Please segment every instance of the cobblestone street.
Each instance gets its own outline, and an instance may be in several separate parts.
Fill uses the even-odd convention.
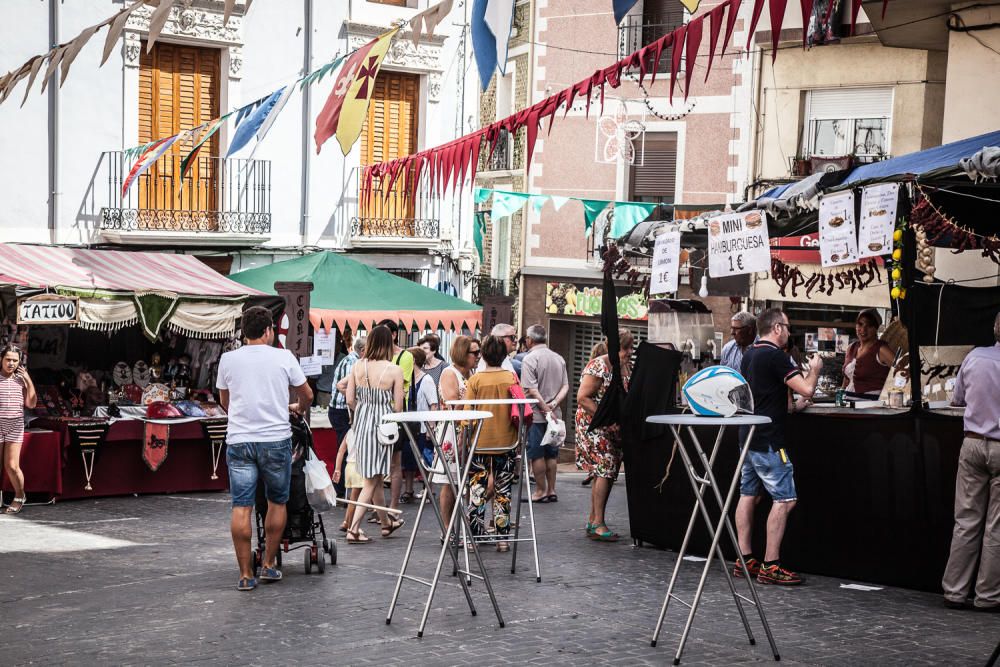
[[[341,511],[328,515],[327,523],[338,540],[339,563],[322,574],[304,575],[300,550],[286,557],[283,582],[239,594],[228,532],[228,496],[221,494],[129,497],[29,507],[19,518],[0,518],[0,555],[3,565],[0,642],[4,664],[348,664],[669,664],[684,621],[681,606],[672,607],[657,649],[648,644],[674,558],[672,552],[633,547],[629,538],[615,544],[593,543],[582,536],[588,492],[579,485],[580,476],[562,474],[559,504],[536,506],[543,582],[535,583],[529,551],[521,553],[517,575],[510,575],[508,555],[484,552],[507,626],[499,629],[481,583],[472,587],[479,614],[472,618],[455,579],[445,576],[436,596],[424,639],[415,638],[426,588],[406,583],[392,625],[383,622],[410,528],[366,546],[347,545],[336,530]],[[869,591],[844,589],[840,580],[812,576],[801,589],[760,589],[784,664],[806,665],[983,665],[1000,635],[1000,616],[943,609],[939,596],[897,589]],[[770,658],[759,624],[753,624],[759,645],[749,647],[721,575],[714,570],[682,664],[768,662]],[[413,574],[429,576],[436,554],[436,531],[425,522],[416,542]],[[627,536],[625,493],[616,488],[610,510],[611,524]],[[681,595],[689,598],[697,582],[696,562],[681,574]]]

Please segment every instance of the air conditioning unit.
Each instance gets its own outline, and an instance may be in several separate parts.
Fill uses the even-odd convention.
[[[853,160],[852,156],[810,156],[811,174],[824,173],[829,173],[851,169]]]

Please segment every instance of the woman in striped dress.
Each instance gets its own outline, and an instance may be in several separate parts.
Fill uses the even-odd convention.
[[[371,504],[377,490],[382,495],[383,478],[389,474],[392,446],[379,443],[377,434],[383,415],[403,411],[403,374],[401,368],[393,364],[393,336],[387,326],[374,327],[367,339],[363,361],[357,362],[350,372],[346,395],[348,407],[355,412],[353,421],[355,464],[357,471],[365,480],[358,501]],[[357,511],[347,532],[347,542],[354,545],[372,541],[359,527],[365,512]],[[387,537],[403,525],[402,519],[390,519],[384,512],[378,511],[383,537]]]
[[[24,408],[35,408],[37,401],[35,388],[25,368],[21,365],[22,354],[19,348],[11,344],[0,348],[0,449],[2,449],[4,468],[16,494],[5,513],[14,514],[20,512],[26,500],[23,475],[19,463],[24,430]]]

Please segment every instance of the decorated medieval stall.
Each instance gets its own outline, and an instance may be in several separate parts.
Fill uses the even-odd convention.
[[[224,453],[226,415],[213,397],[214,377],[221,352],[238,344],[236,327],[246,300],[264,295],[226,279],[191,255],[77,249],[62,247],[0,244],[0,316],[3,338],[26,350],[25,362],[39,392],[38,406],[27,415],[29,421],[21,464],[26,480],[26,490],[37,498],[76,498],[142,493],[224,490],[228,485]]]
[[[789,416],[787,439],[799,496],[783,542],[782,558],[804,572],[938,591],[952,533],[955,476],[963,434],[963,409],[951,406],[954,378],[963,359],[974,346],[993,345],[993,320],[1000,308],[1000,246],[995,223],[1000,207],[1000,131],[779,188],[734,212],[707,220],[710,274],[718,277],[742,266],[753,279],[751,310],[784,306],[804,348],[826,356],[825,377],[812,408]],[[631,533],[636,542],[679,548],[693,496],[684,475],[670,464],[674,445],[663,429],[643,428],[626,446]],[[837,336],[853,338],[851,314],[866,306],[881,309],[885,319],[880,335],[895,355],[882,388],[867,396],[837,395],[844,382],[835,372],[844,365]],[[795,308],[808,309],[815,301],[848,316],[794,318]],[[731,447],[722,447],[715,466],[730,473],[738,458],[734,428]],[[759,511],[754,537],[764,545],[766,511]],[[695,532],[698,549],[707,550],[707,532]],[[835,328],[832,341],[820,332]]]

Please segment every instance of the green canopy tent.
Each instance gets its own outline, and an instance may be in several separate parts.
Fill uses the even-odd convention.
[[[265,293],[274,294],[274,283],[280,281],[308,281],[314,284],[311,300],[310,319],[314,328],[371,329],[377,322],[392,317],[409,329],[442,329],[460,331],[465,327],[474,330],[481,325],[482,311],[481,307],[353,260],[343,254],[324,251],[229,275],[231,280]]]

